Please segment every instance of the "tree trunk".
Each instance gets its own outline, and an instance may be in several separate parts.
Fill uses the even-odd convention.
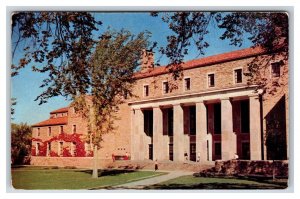
[[[92,178],[98,178],[98,169],[97,165],[98,159],[98,152],[97,147],[98,146],[94,145],[93,154],[93,169]]]

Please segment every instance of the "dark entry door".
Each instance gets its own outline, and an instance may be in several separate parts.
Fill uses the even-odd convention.
[[[169,144],[169,160],[173,161],[173,144]]]
[[[151,144],[149,144],[149,159],[152,160],[153,160],[153,145]]]
[[[197,144],[193,143],[191,144],[190,145],[190,160],[192,161],[196,161],[196,145]]]
[[[250,160],[250,143],[248,142],[243,142],[242,145],[242,155],[241,159],[248,160]]]

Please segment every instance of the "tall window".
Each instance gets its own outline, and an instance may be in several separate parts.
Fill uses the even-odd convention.
[[[145,97],[149,96],[149,85],[144,85],[144,95]]]
[[[149,136],[152,137],[153,135],[153,110],[145,110],[143,111],[144,117],[144,131],[148,137]]]
[[[76,142],[72,142],[72,146],[71,144],[72,148],[71,146],[71,152],[72,156],[76,156]]]
[[[36,146],[36,156],[39,156],[40,147],[40,143],[37,143]]]
[[[276,63],[272,63],[271,65],[272,69],[271,67],[272,73],[272,77],[280,77],[280,70],[281,62],[274,62]]]
[[[73,125],[73,133],[76,133],[76,125]]]
[[[250,115],[249,104],[249,100],[244,100],[240,102],[241,116],[241,132],[244,133],[249,133],[250,131],[250,125],[249,127],[250,121],[250,117],[249,113]]]
[[[163,82],[163,93],[165,94],[169,93],[169,87],[168,82]]]
[[[59,142],[59,151],[58,152],[59,156],[62,156],[63,154],[63,142]]]
[[[40,128],[37,128],[37,136],[40,136]]]
[[[215,83],[214,74],[208,74],[208,86],[210,87],[214,87],[215,85]]]
[[[63,131],[63,126],[60,126],[60,132],[62,135]]]
[[[174,109],[170,108],[168,110],[168,136],[173,136],[173,110]]]
[[[186,78],[184,79],[185,89],[186,91],[190,90],[190,78]]]
[[[219,142],[215,142],[215,155],[217,156],[221,156],[221,150],[222,152],[221,147],[221,143]]]
[[[51,136],[51,127],[48,127],[48,135]]]
[[[242,69],[236,69],[235,71],[234,69],[235,79],[235,83],[242,83]]]
[[[195,106],[191,106],[189,107],[189,111],[190,117],[189,115],[190,121],[190,135],[196,135],[196,108]]]
[[[215,105],[214,103],[214,134],[221,134],[221,105],[220,103],[216,103]]]
[[[47,156],[50,156],[51,148],[51,143],[49,141],[48,143],[47,146],[48,144],[47,151]]]

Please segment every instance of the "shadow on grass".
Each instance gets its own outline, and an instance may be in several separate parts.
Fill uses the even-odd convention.
[[[122,174],[135,172],[135,170],[119,170],[109,169],[106,169],[102,170],[98,170],[98,177],[110,176],[114,176]],[[82,172],[92,175],[92,172],[94,171],[90,170],[79,170],[74,172]]]
[[[11,165],[12,170],[13,169],[20,168],[26,168],[26,166],[22,165]]]
[[[256,184],[249,184],[229,183],[206,183],[204,184],[203,183],[199,184],[188,185],[180,184],[166,184],[168,185],[160,184],[143,187],[142,189],[147,189],[145,190],[154,189],[166,189],[164,190],[171,189],[217,189],[283,189],[287,188],[287,185],[283,186],[284,185],[265,184],[264,185]]]

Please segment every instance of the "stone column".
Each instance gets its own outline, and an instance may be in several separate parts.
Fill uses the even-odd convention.
[[[137,136],[137,128],[135,116],[135,110],[133,109],[131,109],[131,159],[133,160],[137,160],[138,158],[138,147],[137,149],[138,144],[136,143],[138,143]]]
[[[141,109],[136,109],[134,110],[133,125],[134,129],[132,139],[132,145],[133,151],[132,155],[135,161],[136,160],[144,160],[145,155],[144,152],[144,135],[143,131],[144,127],[144,120],[143,113]]]
[[[163,114],[162,110],[158,107],[153,107],[153,159],[155,160],[157,159],[158,161],[163,160],[166,155],[167,151],[163,150],[167,147],[165,145],[164,147],[163,132]]]
[[[250,159],[253,160],[261,160],[262,156],[261,149],[261,128],[260,109],[260,105],[259,96],[257,95],[253,96],[249,96],[249,100],[250,118]]]
[[[233,131],[233,120],[232,109],[232,105],[229,98],[223,98],[225,99],[221,99],[221,140],[222,160],[229,160],[234,158],[235,153],[237,153],[237,140],[236,135]]]
[[[183,126],[184,128],[183,119],[183,110],[180,104],[175,104],[177,105],[173,105],[174,116],[173,127],[174,132],[173,141],[173,149],[174,155],[173,153],[174,161],[184,161],[184,132]]]
[[[208,160],[207,157],[207,118],[206,107],[202,100],[201,102],[196,102],[196,160],[198,157],[198,153],[200,153],[200,162],[204,162]]]
[[[208,144],[207,142],[208,146],[208,161],[212,161],[212,150],[213,144],[212,139],[212,135],[213,134],[209,133],[207,135],[207,140]]]

